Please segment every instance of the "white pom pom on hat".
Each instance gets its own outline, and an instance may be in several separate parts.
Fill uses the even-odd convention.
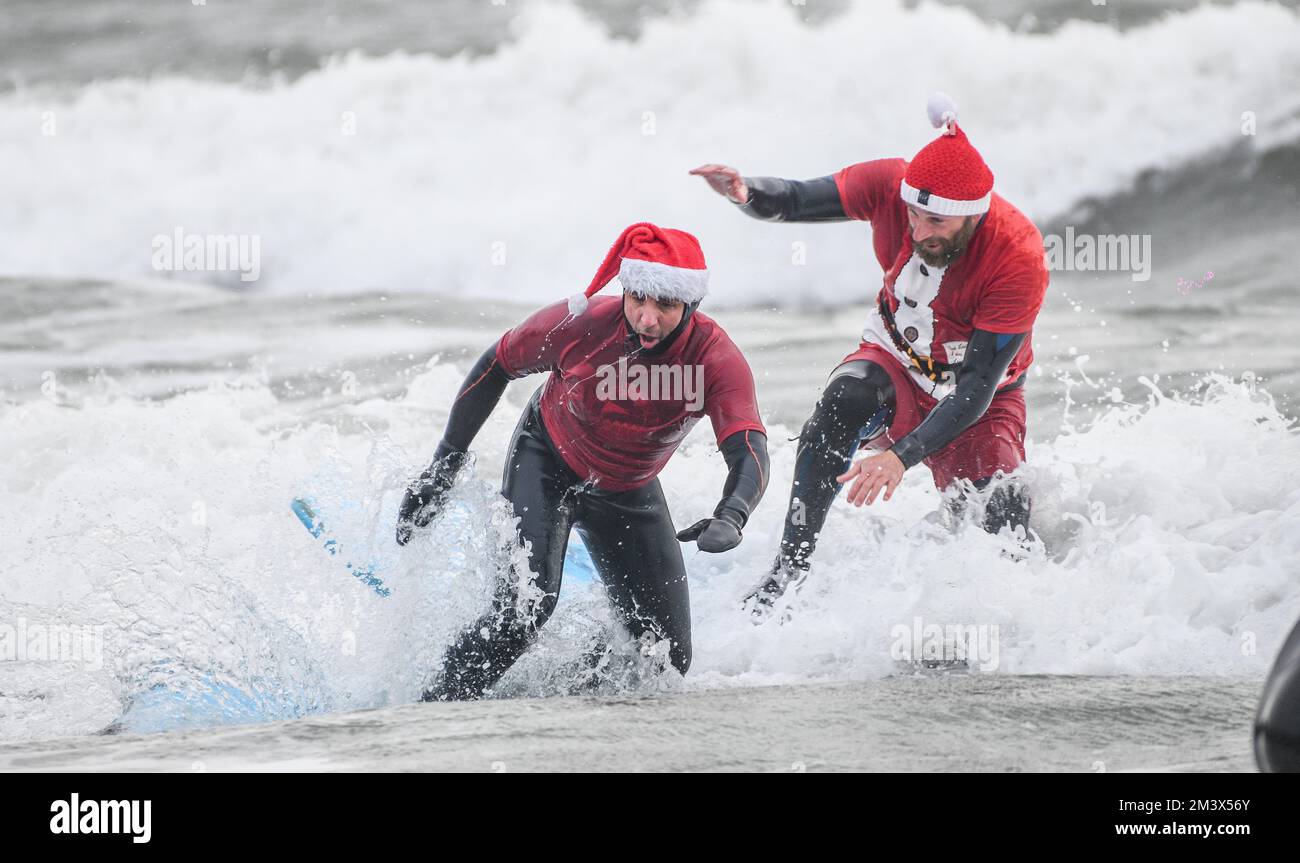
[[[946,93],[936,91],[929,96],[927,103],[927,113],[932,126],[938,128],[947,126],[944,134],[955,134],[955,126],[957,115],[955,103]]]
[[[900,195],[905,202],[932,213],[944,216],[964,216],[979,215],[988,211],[992,203],[993,174],[958,124],[955,103],[946,93],[934,92],[927,101],[927,113],[932,125],[943,130],[941,134],[920,150],[910,162],[900,184]]]

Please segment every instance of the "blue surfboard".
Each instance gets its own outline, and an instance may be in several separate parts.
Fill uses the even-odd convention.
[[[311,497],[297,497],[291,503],[291,509],[313,538],[320,540],[326,551],[332,556],[341,556],[344,561],[344,568],[355,578],[383,598],[392,594],[392,588],[386,585],[378,573],[383,567],[373,560],[361,563],[344,555],[338,540],[330,530],[321,514],[319,505]],[[566,584],[591,584],[597,576],[593,560],[577,532],[572,530],[566,552],[563,579]]]
[[[324,547],[329,554],[336,556],[342,554],[337,540],[329,531],[323,520],[317,512],[313,500],[302,498],[295,498],[291,504],[291,509],[313,537],[322,541]],[[344,566],[356,578],[380,596],[386,597],[392,592],[375,573],[376,565],[372,563],[363,565],[355,564],[345,558]]]

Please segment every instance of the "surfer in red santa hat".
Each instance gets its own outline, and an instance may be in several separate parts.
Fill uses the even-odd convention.
[[[846,499],[857,506],[892,497],[905,471],[924,461],[941,491],[965,479],[980,491],[1024,462],[1026,417],[1023,383],[1033,357],[1031,333],[1049,282],[1041,234],[1026,216],[993,191],[993,174],[958,124],[955,106],[946,95],[936,92],[928,103],[929,120],[942,132],[909,162],[896,157],[853,164],[831,175],[805,181],[745,176],[725,165],[707,164],[691,171],[749,215],[762,220],[784,222],[869,221],[872,227],[872,248],[885,276],[857,348],[832,371],[821,397],[800,435],[789,510],[777,559],[745,603],[761,619],[791,584],[802,584],[829,507],[844,484],[850,484]],[[1030,506],[1023,484],[1014,479],[998,483],[988,493],[982,526],[994,533],[1006,525],[1027,532]],[[853,463],[860,448],[874,452]]]
[[[702,552],[722,552],[738,546],[749,515],[762,496],[768,477],[767,447],[749,364],[719,324],[696,310],[707,292],[708,270],[694,235],[641,222],[627,228],[611,248],[587,291],[537,311],[487,349],[467,376],[452,407],[444,435],[430,467],[408,487],[399,515],[396,541],[405,545],[415,528],[426,526],[444,505],[473,440],[511,380],[534,373],[550,373],[523,412],[506,457],[502,493],[519,519],[517,540],[528,547],[528,572],[504,571],[492,608],[460,634],[445,654],[442,666],[423,696],[425,700],[458,700],[484,696],[527,648],[556,606],[570,527],[578,529],[617,614],[646,653],[663,658],[684,675],[691,663],[691,623],[687,582],[680,542],[695,541]],[[693,427],[707,415],[729,470],[714,514],[677,533],[657,475]],[[623,296],[595,296],[617,276]]]

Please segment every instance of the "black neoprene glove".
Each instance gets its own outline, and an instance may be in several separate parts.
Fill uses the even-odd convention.
[[[396,529],[396,540],[399,545],[405,545],[410,539],[414,528],[426,526],[440,511],[460,469],[468,460],[468,453],[454,450],[446,451],[440,446],[433,462],[422,474],[407,487],[399,512]]]
[[[714,553],[730,550],[740,544],[742,537],[741,529],[744,523],[742,517],[732,509],[723,507],[711,518],[702,519],[677,534],[677,539],[682,542],[696,541],[698,548],[702,551]]]

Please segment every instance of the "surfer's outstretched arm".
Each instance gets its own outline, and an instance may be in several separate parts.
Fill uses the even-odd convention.
[[[749,216],[766,221],[801,222],[849,221],[851,217],[845,212],[834,176],[826,176],[804,181],[767,177],[744,177],[735,169],[725,165],[709,164],[692,170],[690,174],[703,177],[714,190],[730,200]]]
[[[747,214],[763,221],[808,222],[847,221],[851,218],[845,213],[837,186],[832,175],[804,181],[767,177],[745,177],[744,181],[749,191],[748,201],[738,207]]]
[[[432,464],[407,489],[399,513],[396,534],[397,543],[405,545],[415,527],[424,527],[436,515],[466,458],[469,446],[499,401],[511,378],[497,360],[498,343],[494,343],[483,354],[468,373],[453,404],[443,437],[436,450]]]

